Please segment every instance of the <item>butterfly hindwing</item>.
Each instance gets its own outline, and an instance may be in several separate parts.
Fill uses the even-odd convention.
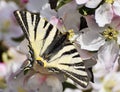
[[[31,62],[34,63],[37,59],[39,57],[43,59],[40,59],[40,63],[41,61],[44,63],[43,67],[47,68],[52,71],[54,72],[58,71],[63,73],[77,83],[83,87],[85,87],[87,86],[89,81],[87,73],[85,67],[84,63],[81,59],[74,45],[74,43],[71,43],[68,39],[68,37],[69,33],[67,32],[63,34],[58,29],[43,18],[42,17],[41,18],[39,13],[32,13],[28,11],[15,11],[14,13],[16,18],[22,29],[24,33],[26,38],[29,42],[29,46],[28,44],[29,50],[30,55],[31,53],[32,58]]]

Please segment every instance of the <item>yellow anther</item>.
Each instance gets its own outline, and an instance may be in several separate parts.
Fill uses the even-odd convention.
[[[73,30],[73,29],[69,30],[68,31],[69,34],[68,37],[69,40],[72,39],[75,34]]]
[[[118,31],[114,29],[109,27],[110,28],[105,29],[104,33],[103,31],[103,37],[104,35],[105,39],[110,40],[117,40],[118,32]]]
[[[106,3],[112,4],[114,1],[115,0],[105,0]]]

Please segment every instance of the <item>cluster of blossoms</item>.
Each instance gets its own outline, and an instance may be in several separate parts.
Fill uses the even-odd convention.
[[[120,88],[119,86],[120,80],[119,76],[120,76],[119,66],[120,60],[119,54],[120,36],[120,0],[17,0],[1,0],[0,3],[0,92],[62,92],[64,89],[64,92],[120,92]],[[25,47],[26,42],[23,41],[24,37],[21,29],[14,17],[13,12],[19,9],[26,9],[33,12],[40,12],[41,15],[54,25],[58,25],[57,26],[59,30],[65,31],[73,29],[75,34],[73,38],[76,44],[81,57],[85,62],[85,66],[90,70],[92,66],[94,77],[89,70],[88,72],[92,82],[94,78],[94,83],[90,83],[90,85],[85,89],[80,87],[72,81],[70,80],[62,84],[66,80],[63,74],[54,74],[48,75],[37,73],[31,69],[26,75],[24,72],[21,72],[21,66],[25,65],[27,59],[26,54],[29,51]]]

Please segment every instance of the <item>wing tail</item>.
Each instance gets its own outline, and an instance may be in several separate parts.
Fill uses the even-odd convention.
[[[62,66],[63,64],[63,69],[61,69],[61,72],[65,73],[66,76],[72,79],[72,80],[80,85],[85,88],[85,86],[86,88],[89,82],[89,79],[87,73],[83,62],[79,62],[77,63],[71,64],[67,64],[63,63],[65,64],[61,63]],[[66,67],[66,68],[65,69],[65,67]]]

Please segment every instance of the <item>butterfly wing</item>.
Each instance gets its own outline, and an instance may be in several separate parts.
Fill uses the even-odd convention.
[[[14,14],[23,31],[25,35],[25,36],[29,42],[28,48],[29,46],[29,52],[32,57],[33,58],[30,58],[31,63],[33,63],[33,62],[35,59],[36,58],[42,55],[42,54],[46,49],[51,42],[50,40],[53,40],[57,29],[52,24],[48,23],[45,19],[41,18],[39,13],[33,13],[26,11],[18,11],[18,10],[14,12]],[[49,31],[51,30],[56,30],[54,31]],[[49,39],[46,39],[47,38]],[[33,59],[34,57],[34,60]]]
[[[84,63],[80,57],[77,51],[73,45],[72,44],[70,45],[71,44],[64,46],[57,54],[52,57],[50,61],[52,62],[48,63],[47,63],[46,67],[49,67],[51,69],[57,70],[64,73],[64,74],[80,85],[83,87],[86,87],[87,86],[89,81],[87,73],[85,68]]]
[[[32,57],[32,62],[33,64],[36,59],[37,61],[37,57],[41,57],[45,60],[44,63],[44,67],[49,69],[50,70],[54,72],[58,71],[63,73],[74,81],[76,82],[83,87],[85,87],[88,85],[89,79],[85,68],[84,63],[81,59],[78,52],[77,51],[73,43],[71,43],[68,39],[68,37],[69,33],[62,34],[57,28],[48,22],[43,18],[42,19],[38,13],[33,13],[26,11],[15,11],[14,13],[17,20],[24,32],[25,36],[29,42],[29,46],[28,46],[30,50],[29,51]]]

